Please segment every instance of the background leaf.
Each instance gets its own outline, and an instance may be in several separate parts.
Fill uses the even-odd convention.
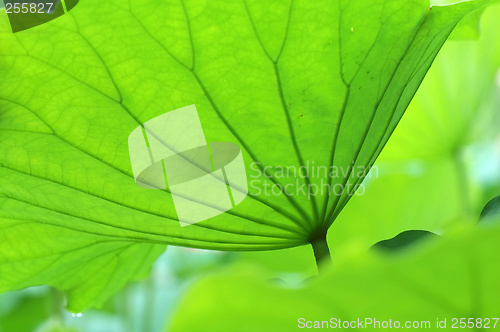
[[[415,229],[421,229],[441,234],[461,223],[476,223],[480,213],[486,203],[500,191],[500,155],[498,111],[500,104],[500,90],[496,74],[500,66],[500,53],[496,41],[500,33],[498,22],[500,7],[496,5],[488,7],[481,21],[482,31],[480,39],[476,41],[451,40],[445,44],[396,130],[375,165],[376,169],[363,183],[363,188],[352,199],[332,226],[328,234],[328,241],[334,262],[344,257],[352,246],[361,246],[367,249],[381,240],[391,238],[404,231]],[[294,278],[301,273],[303,278],[315,274],[315,268],[310,259],[313,251],[305,246],[284,251],[244,253],[242,259],[267,271],[272,271],[277,278]]]
[[[482,212],[481,211],[480,221],[495,219],[497,218],[500,213],[500,196],[496,196],[498,197],[493,198],[484,208]]]
[[[380,250],[393,251],[397,251],[408,248],[409,246],[414,245],[420,241],[426,239],[431,238],[436,236],[436,234],[427,231],[419,230],[411,230],[403,232],[392,238],[378,242],[372,247]]]
[[[417,322],[429,321],[434,329],[438,318],[442,320],[447,319],[447,328],[451,328],[452,318],[463,317],[496,317],[499,300],[496,295],[500,290],[495,280],[500,268],[496,258],[500,252],[498,238],[500,231],[497,224],[496,228],[462,229],[430,243],[420,245],[406,256],[376,255],[365,252],[351,256],[325,275],[319,277],[296,289],[285,288],[260,281],[246,269],[239,273],[235,272],[210,276],[197,283],[186,295],[177,309],[175,318],[168,331],[190,331],[202,329],[206,331],[234,330],[243,331],[289,331],[297,328],[299,317],[311,321],[328,321],[332,318],[348,321],[367,318],[405,322],[410,319]],[[243,297],[247,301],[237,301]]]

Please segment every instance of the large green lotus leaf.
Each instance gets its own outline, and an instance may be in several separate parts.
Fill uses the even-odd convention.
[[[319,195],[267,195],[262,191],[270,184],[298,186],[330,182],[326,175],[309,178],[282,177],[270,170],[266,176],[260,171],[267,166],[301,167],[310,164],[340,167],[345,174],[331,180],[332,185],[353,185],[360,182],[365,174],[351,170],[371,165],[387,141],[444,41],[462,17],[486,4],[487,0],[430,8],[426,0],[399,1],[256,1],[240,2],[218,1],[148,1],[134,2],[86,0],[66,15],[42,26],[12,35],[5,12],[0,13],[0,209],[1,231],[0,292],[46,282],[79,295],[70,307],[75,311],[88,306],[97,295],[99,301],[145,265],[168,244],[223,250],[264,250],[286,248],[306,244],[324,233],[349,199],[348,190],[337,196]],[[251,186],[249,196],[232,211],[181,229],[170,193],[165,190],[145,190],[135,185],[129,160],[127,139],[132,130],[156,116],[190,104],[196,104],[207,141],[232,142],[241,145]],[[88,283],[86,292],[77,285]]]
[[[500,269],[498,262],[500,227],[491,227],[474,230],[467,228],[420,245],[402,255],[381,255],[374,252],[354,255],[323,275],[298,288],[291,289],[265,282],[251,273],[221,274],[205,278],[193,286],[182,299],[167,330],[172,332],[191,331],[289,331],[298,330],[300,318],[311,321],[328,321],[332,318],[348,321],[369,318],[381,321],[399,321],[402,325],[407,321],[430,321],[432,329],[436,330],[437,319],[447,319],[447,329],[451,330],[452,318],[490,318],[489,326],[493,328],[494,322],[491,318],[498,318],[500,284],[497,280]],[[367,330],[380,330],[368,325]]]

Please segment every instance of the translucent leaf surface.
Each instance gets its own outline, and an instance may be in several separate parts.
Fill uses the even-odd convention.
[[[355,171],[372,165],[407,107],[439,49],[461,18],[489,2],[481,0],[431,8],[426,0],[346,1],[255,1],[239,2],[217,1],[147,1],[135,2],[86,0],[62,17],[36,28],[12,34],[5,12],[0,13],[0,232],[2,239],[0,246],[0,291],[48,283],[78,295],[70,306],[75,311],[102,300],[121,284],[143,271],[167,244],[222,250],[267,250],[299,246],[323,236],[349,199],[353,187],[361,182],[366,172]],[[181,229],[169,190],[146,190],[135,185],[128,155],[127,138],[132,131],[154,117],[190,104],[196,104],[207,142],[231,142],[241,146],[250,183],[249,196],[233,210],[202,222]],[[313,165],[338,169],[341,175],[279,176],[276,166],[298,168]],[[268,187],[291,188],[293,195],[264,193]],[[343,189],[336,195],[329,195],[327,190],[314,195],[312,189],[326,186]],[[264,174],[266,166],[275,167]]]

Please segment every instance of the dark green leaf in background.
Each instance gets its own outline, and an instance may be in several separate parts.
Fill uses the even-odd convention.
[[[423,240],[437,236],[437,235],[431,232],[422,230],[411,230],[403,232],[392,238],[378,242],[372,247],[380,250],[393,251],[398,251],[409,247]]]
[[[481,221],[491,220],[496,218],[497,219],[500,214],[500,196],[496,196],[498,197],[493,198],[484,208],[481,213],[480,220]]]

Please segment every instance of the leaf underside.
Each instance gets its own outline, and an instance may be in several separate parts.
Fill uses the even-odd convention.
[[[151,0],[136,2],[86,0],[65,15],[49,23],[13,35],[5,12],[0,13],[0,248],[0,291],[47,283],[76,294],[69,306],[75,310],[99,303],[128,280],[142,275],[167,244],[219,250],[271,250],[307,244],[316,234],[324,234],[351,197],[346,190],[340,195],[264,195],[264,188],[270,185],[352,187],[361,182],[366,174],[355,170],[372,166],[407,107],[439,49],[462,17],[488,1],[476,1],[429,9],[427,0],[345,1],[167,1]],[[160,114],[195,103],[208,142],[234,142],[242,148],[250,183],[249,196],[233,210],[210,219],[181,229],[169,190],[144,190],[134,183],[126,141],[132,130]],[[261,170],[267,166],[298,167],[312,164],[344,170],[335,178],[326,173],[308,178],[279,176],[274,167],[265,177]]]

